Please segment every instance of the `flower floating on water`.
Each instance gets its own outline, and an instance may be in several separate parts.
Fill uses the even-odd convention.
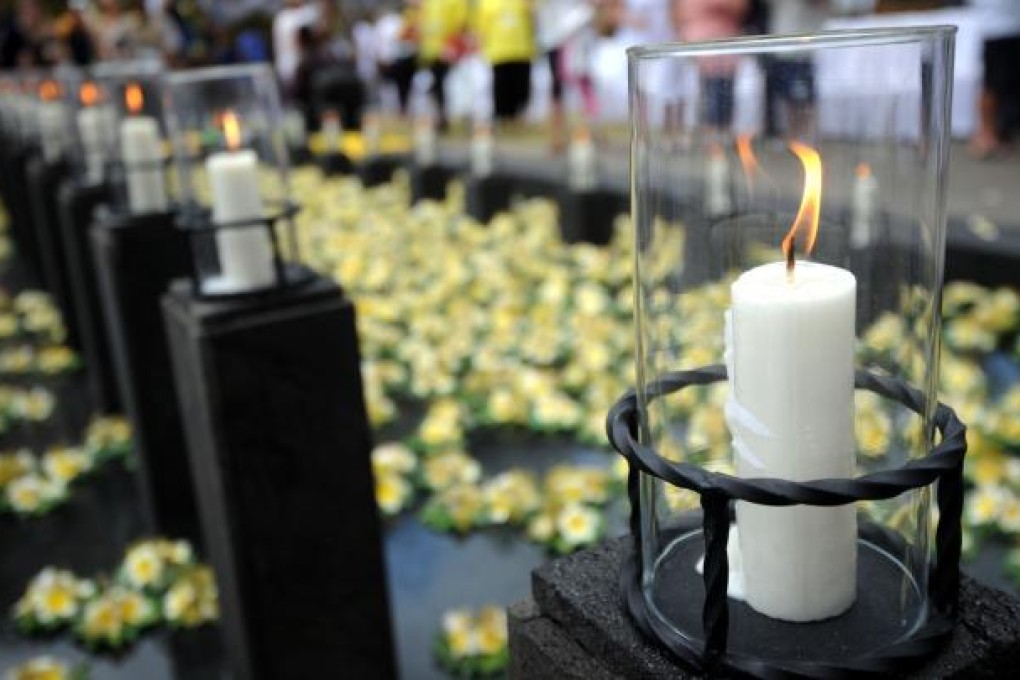
[[[81,665],[73,667],[52,657],[44,656],[28,660],[7,671],[4,676],[4,680],[88,680],[89,675],[87,666]]]
[[[34,516],[44,514],[67,499],[67,488],[64,483],[39,474],[29,473],[8,484],[4,491],[6,504],[17,514],[28,516]]]
[[[53,630],[66,625],[76,619],[84,603],[95,595],[96,587],[91,581],[78,578],[69,571],[52,568],[46,568],[31,581],[24,595],[19,599],[14,608],[14,618],[21,631]]]
[[[486,521],[492,524],[520,524],[538,510],[541,504],[541,496],[534,475],[524,470],[510,470],[488,480],[483,487]]]
[[[401,475],[389,472],[375,474],[375,497],[377,505],[383,514],[387,516],[392,516],[397,514],[408,506],[414,497],[414,489],[410,482]]]
[[[185,541],[171,541],[164,539],[152,539],[136,543],[127,550],[119,572],[119,579],[128,586],[149,592],[162,591],[179,576],[182,569],[193,564],[194,556],[191,546]]]
[[[468,609],[457,609],[448,611],[443,615],[442,624],[435,643],[435,653],[440,665],[453,675],[459,677],[486,677],[503,673],[509,661],[507,617],[504,609],[497,606],[485,606],[476,613]]]
[[[47,451],[43,458],[42,467],[48,477],[62,485],[68,485],[79,477],[92,469],[95,460],[81,449],[74,447],[54,447]]]
[[[218,591],[212,570],[204,565],[188,569],[167,592],[163,597],[163,612],[170,626],[191,628],[215,621],[219,615]]]
[[[423,480],[426,487],[433,491],[441,491],[457,484],[474,484],[481,478],[481,468],[477,460],[458,449],[437,454],[425,460],[423,467]]]
[[[604,528],[604,523],[601,513],[594,509],[581,504],[569,504],[561,509],[556,517],[555,524],[557,535],[553,542],[559,552],[566,553],[583,546],[587,546],[597,541],[602,535]]]
[[[191,628],[213,621],[218,617],[218,594],[212,570],[195,562],[193,551],[188,542],[163,539],[152,539],[135,544],[128,551],[113,583],[101,578],[98,582],[79,578],[69,571],[46,568],[35,577],[14,607],[13,616],[19,629],[24,633],[54,632],[71,626],[79,641],[93,649],[119,650],[130,644],[148,629],[162,622],[175,627]]]
[[[131,427],[127,419],[122,416],[98,416],[91,421],[85,434],[85,446],[97,460],[103,461],[123,457],[130,453],[133,444]]]
[[[75,626],[75,632],[79,639],[89,647],[118,649],[133,642],[147,628],[158,622],[158,607],[147,597],[138,591],[120,586],[112,586],[85,604],[83,611]]]
[[[438,531],[463,533],[482,521],[485,507],[485,500],[483,492],[477,485],[469,483],[460,483],[446,488],[432,497],[421,511],[421,520],[425,525]]]

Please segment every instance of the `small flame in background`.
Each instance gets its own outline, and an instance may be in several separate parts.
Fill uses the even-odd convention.
[[[237,150],[241,144],[241,129],[240,122],[236,114],[232,111],[228,111],[223,114],[221,121],[227,147],[231,150]]]
[[[57,82],[50,80],[46,80],[39,85],[38,92],[39,98],[43,101],[54,101],[60,98],[61,94],[61,88]]]
[[[96,84],[92,82],[86,82],[81,85],[79,92],[79,98],[83,106],[90,107],[98,103],[100,99],[100,91]]]
[[[142,88],[137,84],[133,83],[128,86],[125,91],[125,103],[130,113],[136,113],[140,112],[144,104],[144,94]]]
[[[741,164],[743,168],[748,185],[753,188],[755,181],[755,177],[760,171],[760,167],[752,147],[753,137],[749,134],[742,134],[737,137],[736,142],[736,147]]]
[[[787,260],[788,271],[792,274],[796,252],[797,241],[800,240],[803,245],[802,251],[809,255],[813,252],[819,229],[822,188],[822,166],[820,154],[813,148],[798,142],[790,142],[790,149],[802,163],[805,173],[804,187],[801,204],[790,230],[782,241],[782,248]]]

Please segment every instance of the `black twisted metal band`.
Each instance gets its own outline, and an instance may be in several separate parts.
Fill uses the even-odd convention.
[[[936,650],[955,624],[959,595],[959,564],[962,540],[963,464],[966,448],[966,428],[951,409],[938,403],[933,420],[942,438],[926,458],[911,460],[897,469],[881,471],[850,479],[824,479],[802,482],[770,478],[745,479],[710,471],[689,463],[669,461],[638,441],[638,396],[631,389],[612,407],[607,420],[607,433],[612,446],[629,461],[628,488],[631,509],[630,525],[635,548],[620,577],[626,606],[642,631],[666,645],[679,659],[700,672],[722,670],[766,678],[831,678],[900,672]],[[927,583],[932,610],[926,623],[910,637],[885,647],[868,656],[837,664],[767,661],[726,651],[729,619],[727,595],[729,569],[727,551],[731,501],[739,500],[767,506],[838,506],[866,500],[883,500],[937,483],[939,518],[936,533],[935,563]],[[642,587],[640,484],[642,473],[700,494],[703,512],[705,601],[702,613],[704,644],[698,646],[649,613]],[[855,386],[898,402],[922,416],[927,411],[924,394],[895,378],[867,371],[856,371]],[[727,379],[723,365],[672,373],[646,385],[645,396],[648,402],[690,386],[705,385]]]

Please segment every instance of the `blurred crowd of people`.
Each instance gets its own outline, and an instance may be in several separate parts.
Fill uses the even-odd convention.
[[[62,3],[43,0],[16,0],[0,4],[0,64],[5,68],[50,66],[67,63],[84,66],[100,61],[160,57],[171,67],[270,59],[269,43],[261,36],[258,24],[226,27],[213,20],[202,3],[192,0],[70,0]]]
[[[310,124],[315,124],[314,98],[322,90],[342,105],[343,124],[357,126],[361,110],[385,91],[393,93],[393,108],[406,115],[413,112],[415,92],[427,88],[432,114],[441,130],[450,123],[448,81],[451,71],[465,59],[483,60],[489,68],[491,116],[499,125],[514,121],[524,114],[535,91],[532,75],[535,65],[545,63],[549,74],[548,106],[552,146],[564,146],[567,94],[583,117],[596,118],[599,106],[593,85],[593,51],[598,40],[608,39],[621,46],[672,41],[685,42],[769,33],[803,33],[819,30],[833,11],[874,10],[876,0],[419,0],[360,2],[349,0],[271,0],[251,4],[274,9],[243,21],[223,22],[210,15],[220,3],[197,0],[11,0],[0,5],[0,64],[3,68],[159,56],[171,67],[273,60],[285,92],[297,105],[306,107]],[[956,0],[975,7],[987,17],[984,82],[973,149],[980,156],[992,155],[1003,146],[1003,121],[1015,116],[1020,100],[1020,0]],[[816,88],[810,61],[776,57],[762,64],[765,80],[765,126],[772,131],[781,117],[794,128],[810,126]],[[734,65],[726,60],[704,60],[701,76],[709,123],[725,128],[733,114]]]

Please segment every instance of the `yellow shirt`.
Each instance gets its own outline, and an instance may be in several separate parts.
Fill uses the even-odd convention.
[[[450,39],[462,33],[466,27],[468,16],[468,0],[422,0],[420,13],[421,23],[420,28],[421,34],[420,53],[423,60],[429,62],[436,60],[441,56]]]
[[[475,30],[482,54],[489,63],[494,64],[518,61],[532,61],[536,53],[534,13],[532,0],[477,0],[474,21]]]

